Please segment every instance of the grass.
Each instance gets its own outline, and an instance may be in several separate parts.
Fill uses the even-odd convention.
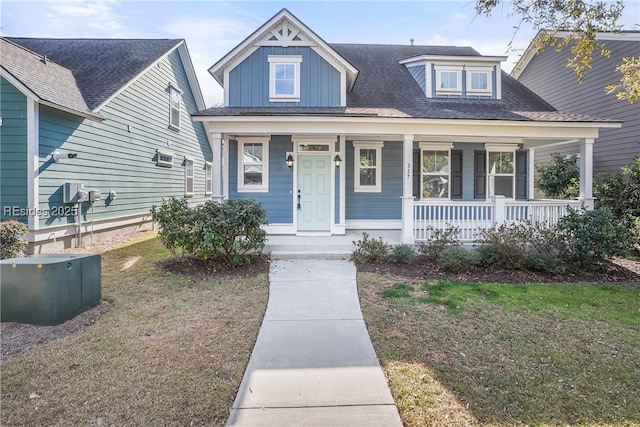
[[[640,286],[636,284],[499,284],[461,283],[446,281],[414,282],[398,282],[380,275],[360,272],[358,279],[361,302],[370,333],[405,425],[640,425]]]
[[[79,334],[40,346],[10,358],[2,364],[2,425],[224,425],[254,344],[266,305],[268,290],[267,274],[254,277],[196,279],[159,270],[155,264],[171,256],[156,239],[152,239],[102,254],[102,274],[103,299],[111,308],[92,325]]]

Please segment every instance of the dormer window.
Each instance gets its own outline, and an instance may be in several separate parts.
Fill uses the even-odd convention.
[[[270,72],[269,81],[269,102],[300,102],[300,64],[302,61],[302,55],[269,55],[268,58]]]
[[[467,93],[491,93],[492,91],[491,69],[487,68],[470,68],[466,70],[467,80]]]
[[[436,93],[460,95],[462,92],[462,66],[435,66],[436,74]]]

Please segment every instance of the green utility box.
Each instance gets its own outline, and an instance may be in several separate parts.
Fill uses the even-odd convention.
[[[69,254],[48,254],[0,260],[0,316],[2,322],[15,322],[42,325],[54,325],[63,323],[99,303],[101,296],[101,255]]]

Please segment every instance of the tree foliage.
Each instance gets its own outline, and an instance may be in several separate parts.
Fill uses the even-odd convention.
[[[544,193],[546,197],[557,198],[574,198],[579,196],[579,167],[578,156],[575,154],[565,157],[557,153],[550,153],[551,159],[552,160],[536,165],[535,183],[535,187]]]
[[[510,15],[520,18],[516,31],[523,25],[532,26],[536,29],[541,30],[531,44],[538,53],[547,48],[553,48],[560,52],[563,48],[570,48],[572,56],[569,57],[567,66],[575,71],[579,83],[583,80],[586,71],[591,68],[592,61],[597,51],[602,56],[609,57],[610,53],[604,42],[597,40],[598,32],[619,32],[623,27],[617,23],[624,8],[623,0],[612,2],[597,0],[514,0],[509,2],[511,9]],[[610,92],[616,92],[616,96],[631,103],[637,102],[640,95],[640,57],[625,57],[616,69],[621,75],[619,82],[610,84],[605,88]],[[490,15],[503,0],[476,0],[475,9],[478,14]]]

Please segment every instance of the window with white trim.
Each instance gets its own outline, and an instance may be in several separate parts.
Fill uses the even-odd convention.
[[[205,162],[205,195],[211,195],[212,193],[212,174],[213,166],[211,162]]]
[[[507,198],[513,198],[515,193],[515,148],[501,148],[496,147],[492,148],[487,148],[487,166],[488,196],[501,195]]]
[[[268,172],[269,158],[268,139],[258,138],[244,138],[238,140],[238,192],[267,192],[269,176]]]
[[[300,102],[300,66],[302,59],[302,55],[268,55],[269,69],[269,98],[270,102]]]
[[[383,142],[353,142],[354,150],[354,192],[381,192],[382,170],[382,161],[381,150],[383,146]]]
[[[436,92],[440,92],[458,94],[462,94],[462,66],[435,66],[436,74]]]
[[[185,158],[184,162],[185,170],[185,197],[190,197],[194,195],[194,160],[189,158]]]
[[[182,102],[182,93],[176,88],[173,86],[169,86],[170,98],[170,108],[169,127],[178,130],[180,127],[181,104]]]
[[[452,146],[451,144],[430,144],[420,143],[421,155],[420,180],[421,198],[429,198],[450,199],[450,173],[451,167],[450,163],[451,159],[450,153]]]
[[[173,167],[173,163],[174,153],[161,149],[157,149],[157,157],[156,164],[159,166],[169,167]]]
[[[468,68],[466,72],[467,80],[467,93],[492,93],[492,87],[491,70],[486,68]]]

